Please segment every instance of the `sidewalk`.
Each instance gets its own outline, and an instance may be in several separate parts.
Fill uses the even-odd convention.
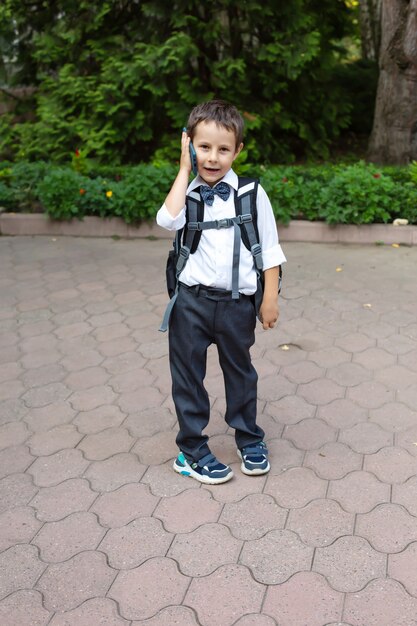
[[[214,349],[209,356],[207,387],[212,400],[211,446],[220,459],[232,464],[236,477],[226,485],[204,486],[171,471],[177,429],[170,393],[166,335],[157,332],[166,301],[163,270],[170,241],[34,237],[0,237],[0,625],[6,626],[417,626],[417,248],[296,243],[283,244],[289,262],[285,268],[280,323],[272,332],[258,328],[253,358],[259,374],[259,420],[267,434],[272,466],[270,475],[256,478],[241,475],[232,433],[224,427],[224,388]]]

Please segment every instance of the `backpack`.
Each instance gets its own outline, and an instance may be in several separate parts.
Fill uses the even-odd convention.
[[[256,179],[238,176],[238,189],[235,193],[235,217],[212,221],[204,221],[204,203],[197,189],[190,192],[186,197],[186,223],[183,228],[177,231],[173,241],[173,248],[169,251],[166,267],[166,277],[167,289],[170,300],[166,309],[162,324],[159,330],[164,332],[168,329],[169,320],[178,292],[178,279],[190,255],[196,251],[203,230],[234,227],[234,238],[232,280],[232,299],[239,299],[238,280],[240,248],[241,240],[253,256],[254,266],[257,276],[257,290],[254,296],[254,302],[257,315],[262,301],[264,279],[263,273],[262,250],[259,241],[259,235],[257,225],[257,211],[256,200],[259,181]],[[280,268],[278,293],[281,286],[281,266]]]

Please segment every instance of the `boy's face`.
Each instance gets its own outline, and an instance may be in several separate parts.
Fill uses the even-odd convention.
[[[196,127],[193,139],[193,144],[196,152],[198,172],[200,175],[209,186],[214,186],[228,171],[244,145],[242,143],[236,150],[236,140],[235,133],[222,126],[218,125],[213,121],[200,122]]]

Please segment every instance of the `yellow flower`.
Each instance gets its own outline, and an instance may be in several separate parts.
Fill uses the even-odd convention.
[[[111,198],[113,194],[114,193],[110,190],[109,189],[106,193],[107,198]]]

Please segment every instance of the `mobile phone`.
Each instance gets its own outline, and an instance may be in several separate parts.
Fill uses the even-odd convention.
[[[197,159],[196,152],[193,145],[191,141],[190,140],[189,147],[190,156],[192,171],[195,176],[198,172],[197,167]],[[187,132],[187,128],[185,127],[184,126],[183,131],[183,132]]]

